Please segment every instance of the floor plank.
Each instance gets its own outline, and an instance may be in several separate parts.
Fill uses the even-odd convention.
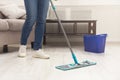
[[[50,45],[44,46],[44,51],[45,53],[50,55],[50,59],[49,60],[45,60],[41,59],[32,58],[32,56],[34,53],[34,51],[30,49],[27,49],[27,53],[28,53],[27,57],[23,58],[18,58],[17,55],[17,51],[4,54],[0,54],[0,80],[120,80],[120,75],[119,77],[120,69],[120,62],[119,64],[120,58],[120,44],[107,44],[106,46],[105,53],[98,54],[89,52],[85,52],[83,46],[73,46],[73,49],[79,61],[86,60],[86,59],[97,62],[97,65],[92,66],[88,67],[82,68],[66,71],[61,71],[57,69],[55,69],[55,66],[66,64],[73,63],[73,62],[70,51],[69,50],[67,47],[68,46],[60,45],[61,46],[54,45]]]

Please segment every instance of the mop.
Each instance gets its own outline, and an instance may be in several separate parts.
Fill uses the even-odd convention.
[[[63,26],[61,21],[58,16],[56,10],[56,8],[53,3],[52,0],[50,0],[51,6],[54,12],[60,26],[66,40],[68,46],[71,52],[71,53],[74,63],[64,65],[56,66],[56,68],[64,71],[73,69],[85,67],[89,66],[96,65],[96,62],[88,61],[90,60],[85,60],[79,63],[76,57],[76,56],[73,51],[71,46],[70,41],[69,41]]]

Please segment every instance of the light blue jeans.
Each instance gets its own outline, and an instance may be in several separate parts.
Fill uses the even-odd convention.
[[[27,40],[29,36],[31,31],[34,24],[36,23],[35,30],[35,36],[34,40],[33,49],[36,50],[40,49],[42,46],[42,41],[44,33],[44,28],[46,21],[47,13],[49,5],[49,0],[24,0],[25,7],[26,11],[26,16],[27,14],[25,22],[22,29],[21,40],[21,45],[25,45],[27,44]]]

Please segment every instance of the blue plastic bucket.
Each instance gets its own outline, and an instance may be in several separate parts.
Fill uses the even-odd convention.
[[[84,35],[84,50],[89,52],[102,53],[104,52],[105,48],[106,40],[107,34],[100,34],[98,35]]]

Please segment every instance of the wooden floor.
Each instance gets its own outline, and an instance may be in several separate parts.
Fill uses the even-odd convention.
[[[27,49],[28,56],[25,58],[18,58],[17,55],[17,51],[4,54],[0,54],[0,80],[120,80],[120,44],[107,44],[106,47],[105,53],[99,54],[98,54],[87,52],[84,51],[84,47],[82,46],[73,46],[73,49],[76,55],[80,62],[81,61],[87,59],[97,62],[97,65],[92,66],[83,68],[76,69],[68,71],[62,71],[55,69],[55,66],[65,64],[73,63],[73,61],[71,57],[69,49],[65,46],[50,45],[44,46],[45,53],[50,55],[51,56],[49,60],[44,60],[40,59],[32,58],[32,54],[34,54],[34,51],[30,49]]]

